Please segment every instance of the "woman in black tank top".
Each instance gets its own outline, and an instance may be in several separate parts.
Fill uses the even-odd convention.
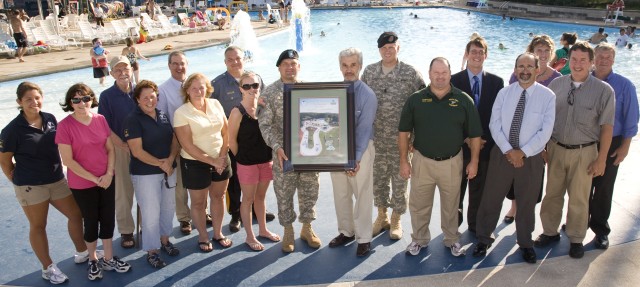
[[[259,236],[275,242],[280,241],[280,236],[267,230],[265,215],[266,211],[265,202],[266,192],[272,178],[272,149],[266,145],[260,131],[257,119],[258,101],[260,94],[260,77],[253,72],[246,72],[241,77],[239,82],[242,95],[242,102],[233,109],[230,114],[228,123],[229,127],[229,145],[237,160],[237,173],[242,191],[242,199],[240,208],[241,218],[247,234],[245,242],[249,248],[255,251],[261,251],[265,247],[257,240],[252,228],[252,217],[251,212],[253,203],[259,225]]]

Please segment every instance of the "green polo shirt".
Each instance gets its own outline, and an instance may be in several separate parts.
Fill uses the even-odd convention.
[[[480,137],[483,131],[481,125],[479,115],[471,98],[464,92],[452,86],[450,92],[440,100],[433,94],[429,87],[418,91],[410,96],[404,105],[398,128],[400,132],[413,132],[415,137],[413,145],[421,154],[427,157],[449,157],[457,154],[464,143],[465,135],[471,138]]]

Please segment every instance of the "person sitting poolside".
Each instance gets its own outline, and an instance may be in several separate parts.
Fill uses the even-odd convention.
[[[607,5],[607,10],[609,13],[618,10],[622,10],[625,8],[624,1],[622,0],[614,0],[612,4]]]

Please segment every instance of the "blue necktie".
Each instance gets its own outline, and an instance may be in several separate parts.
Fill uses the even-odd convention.
[[[474,99],[474,103],[477,109],[479,105],[480,95],[479,80],[477,76],[473,76],[474,84],[473,83],[472,94]]]

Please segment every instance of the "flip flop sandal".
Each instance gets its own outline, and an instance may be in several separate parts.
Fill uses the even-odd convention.
[[[253,251],[262,251],[264,250],[264,246],[262,244],[258,243],[251,243],[245,242],[246,245]]]
[[[224,248],[228,248],[232,246],[232,241],[226,237],[223,237],[219,239],[212,238],[212,241],[214,241],[218,242],[219,245]],[[223,244],[226,242],[228,242],[227,244]]]
[[[135,245],[133,234],[121,234],[121,244],[120,242],[121,247],[126,249],[133,248]]]
[[[274,233],[271,234],[273,235],[259,235],[258,237],[267,239],[273,242],[277,242],[281,241],[281,237]]]
[[[198,248],[199,248],[201,252],[205,253],[209,253],[209,252],[213,251],[213,244],[212,246],[211,242],[198,242]],[[211,248],[209,249],[205,249],[202,247]]]

